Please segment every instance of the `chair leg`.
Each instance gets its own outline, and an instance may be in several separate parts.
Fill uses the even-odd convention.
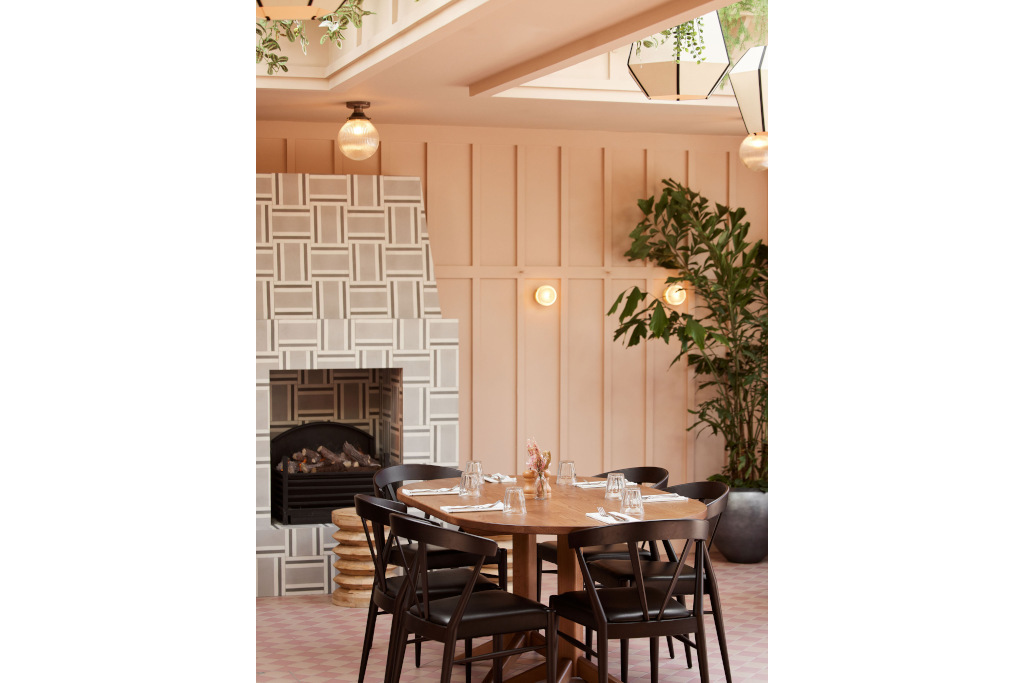
[[[674,652],[674,647],[673,638],[670,636],[666,636],[666,641],[670,659],[674,659],[675,655]]]
[[[467,638],[465,641],[465,657],[467,658],[472,656],[472,639]],[[466,683],[471,683],[471,664],[467,663],[465,666]]]
[[[492,669],[493,673],[492,678],[493,683],[503,683],[503,666],[504,657],[496,657],[493,661],[493,665]],[[496,653],[504,649],[503,639],[501,634],[495,634],[492,638],[492,651]]]
[[[598,682],[605,683],[608,679],[608,645],[607,630],[598,629],[597,638],[598,668]]]
[[[369,655],[372,644],[373,637],[378,608],[371,599],[367,618],[358,679],[358,683],[363,683]]]
[[[389,651],[385,675],[385,683],[398,683],[401,676],[402,664],[404,659],[409,633],[400,628],[392,631],[393,637],[389,645]],[[397,619],[398,615],[395,614],[393,618]]]
[[[705,565],[708,576],[708,592],[711,598],[713,616],[727,683],[732,683],[726,640],[724,621],[722,614],[721,605],[717,588],[717,584],[710,564]]]
[[[457,642],[453,634],[451,639],[445,641],[442,662],[440,680],[441,683],[450,683],[451,679],[455,652],[455,647]],[[467,681],[469,680],[467,676]]]
[[[558,641],[557,626],[557,615],[553,609],[548,614],[548,622],[545,634],[546,640],[546,681],[555,681],[557,674],[557,645]]]
[[[659,639],[655,637],[650,638],[651,683],[658,683],[659,648]]]
[[[706,638],[702,620],[698,620],[696,638],[698,665],[701,683],[709,683],[708,664],[707,659]]]
[[[629,643],[628,639],[626,640],[620,640],[620,666],[621,680],[626,683],[627,678]]]
[[[498,548],[499,580],[499,585],[502,591],[508,591],[507,578],[507,569],[508,565],[507,552],[506,548]]]
[[[592,637],[593,633],[590,628],[586,628],[586,640],[585,642],[588,648],[592,648]],[[586,654],[588,661],[592,661],[592,656],[589,651]]]
[[[542,567],[543,561],[538,557],[536,561],[536,577],[537,591],[536,600],[541,603],[541,595],[542,589],[541,585],[542,579]]]
[[[415,666],[420,669],[421,663],[421,649],[422,639],[417,638],[414,644],[414,648]]]

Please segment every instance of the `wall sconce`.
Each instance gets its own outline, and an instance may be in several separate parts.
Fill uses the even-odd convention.
[[[680,306],[686,299],[686,290],[680,283],[674,283],[667,286],[663,293],[663,300],[668,304],[674,306]]]
[[[742,162],[751,170],[760,171],[768,169],[768,139],[766,119],[766,95],[767,65],[766,58],[767,46],[759,46],[748,49],[733,68],[729,76],[732,83],[737,103],[748,134],[740,146],[739,155]]]
[[[557,291],[553,286],[547,285],[543,285],[536,290],[535,295],[536,301],[543,306],[551,306],[557,299]]]
[[[347,157],[353,160],[364,160],[372,156],[378,148],[380,140],[378,131],[362,110],[370,106],[370,102],[360,101],[346,102],[346,106],[355,110],[338,132],[337,141],[341,152]]]

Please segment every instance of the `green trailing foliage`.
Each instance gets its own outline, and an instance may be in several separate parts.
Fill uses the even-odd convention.
[[[717,11],[722,28],[730,61],[734,65],[742,55],[740,51],[746,46],[767,44],[768,32],[768,0],[740,0]],[[668,29],[636,43],[636,53],[639,55],[642,48],[652,48],[662,45],[668,41],[672,41],[674,59],[678,63],[684,53],[691,55],[698,64],[704,61],[704,47],[703,20],[700,17]]]
[[[717,204],[711,207],[706,197],[667,178],[661,196],[638,200],[644,218],[631,233],[632,244],[626,254],[629,260],[649,261],[678,273],[666,279],[666,284],[681,283],[695,296],[692,314],[666,306],[659,298],[635,287],[620,294],[607,314],[618,314],[619,325],[613,339],[624,338],[628,347],[650,338],[681,346],[671,364],[684,360],[696,373],[699,402],[691,428],[723,435],[728,459],[722,474],[709,477],[733,486],[767,490],[767,365],[768,361],[767,248],[761,241],[747,242],[749,223],[743,221],[746,211]]]
[[[304,22],[300,20],[274,20],[262,19],[256,21],[256,63],[266,62],[268,75],[272,75],[279,71],[287,72],[288,57],[280,54],[280,41],[283,36],[291,42],[298,40],[304,55],[309,42],[304,31]],[[344,0],[334,11],[319,18],[321,27],[328,29],[321,38],[320,44],[330,41],[340,49],[345,38],[344,33],[350,25],[358,28],[362,26],[363,17],[374,13],[362,8],[363,0]]]

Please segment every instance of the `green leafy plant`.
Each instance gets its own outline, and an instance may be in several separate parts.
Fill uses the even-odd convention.
[[[717,203],[711,208],[706,198],[668,178],[659,198],[651,197],[637,202],[645,217],[630,234],[632,243],[625,255],[631,260],[645,260],[679,272],[665,281],[687,285],[696,296],[692,314],[667,307],[656,297],[635,287],[620,294],[607,314],[614,315],[622,304],[614,339],[625,338],[628,347],[647,339],[682,344],[672,364],[683,359],[695,370],[699,400],[690,429],[699,428],[698,435],[707,429],[724,437],[728,459],[722,473],[708,478],[734,486],[767,490],[767,339],[767,247],[759,240],[751,244],[746,239],[749,229],[743,208],[732,209]]]
[[[717,11],[721,24],[730,61],[734,63],[741,57],[740,50],[745,46],[767,44],[767,35],[768,0],[740,0]],[[673,44],[673,55],[677,64],[684,53],[691,55],[698,64],[705,60],[704,51],[703,20],[699,17],[692,20],[668,29],[636,43],[636,54],[640,54],[642,48],[655,48],[671,40]]]
[[[309,42],[304,31],[304,22],[300,20],[275,20],[261,19],[256,21],[256,63],[266,62],[268,75],[272,75],[278,71],[288,72],[288,57],[280,54],[280,40],[282,35],[291,42],[298,40],[304,55]],[[339,6],[331,13],[321,16],[319,26],[328,29],[320,40],[320,44],[330,41],[340,49],[345,38],[344,31],[350,26],[361,27],[363,17],[374,13],[362,8],[363,0],[343,0]]]

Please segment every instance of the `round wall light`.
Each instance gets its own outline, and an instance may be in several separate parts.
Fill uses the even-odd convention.
[[[749,135],[744,139],[739,148],[739,157],[746,167],[754,171],[768,171],[768,133],[764,132]]]
[[[362,110],[370,106],[370,102],[360,101],[350,101],[345,105],[355,111],[340,129],[338,133],[337,140],[341,152],[347,157],[354,160],[363,160],[372,156],[378,149],[380,138],[377,130]]]
[[[663,293],[663,300],[670,305],[675,306],[681,305],[686,299],[686,290],[680,283],[675,283],[667,286]]]
[[[553,286],[547,285],[543,285],[536,290],[535,294],[535,298],[538,303],[544,306],[551,306],[557,299],[557,292]]]

